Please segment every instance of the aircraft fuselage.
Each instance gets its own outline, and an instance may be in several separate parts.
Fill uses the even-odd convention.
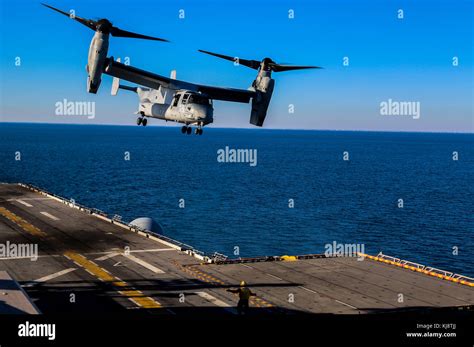
[[[213,122],[213,109],[212,100],[203,94],[187,90],[173,90],[161,87],[157,90],[145,88],[137,88],[137,93],[140,99],[139,109],[138,113],[143,117],[155,118],[184,124],[186,126],[195,125],[200,129],[206,125]],[[143,125],[143,119],[136,122]]]

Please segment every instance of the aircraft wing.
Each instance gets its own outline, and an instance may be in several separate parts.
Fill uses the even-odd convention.
[[[250,99],[255,96],[255,92],[250,90],[217,87],[201,85],[173,79],[133,67],[113,60],[113,58],[106,58],[104,73],[121,79],[154,89],[158,89],[161,85],[166,88],[178,90],[183,89],[204,93],[212,99],[217,100],[229,101],[234,102],[249,103]]]

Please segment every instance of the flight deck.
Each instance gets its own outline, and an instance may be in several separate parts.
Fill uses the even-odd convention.
[[[306,314],[369,314],[450,308],[458,310],[471,309],[474,304],[474,279],[383,255],[373,256],[362,254],[358,257],[328,257],[323,254],[266,257],[246,259],[229,259],[220,254],[208,255],[180,242],[129,225],[98,210],[80,205],[34,187],[20,184],[0,184],[0,240],[5,254],[0,259],[0,272],[4,277],[19,284],[18,293],[27,296],[13,313],[98,313],[176,315],[210,314],[231,316],[237,314],[236,305],[238,297],[225,289],[236,288],[243,279],[257,296],[250,299],[251,314],[277,315]],[[38,251],[32,256],[27,250],[34,251]],[[0,304],[6,300],[0,296]]]

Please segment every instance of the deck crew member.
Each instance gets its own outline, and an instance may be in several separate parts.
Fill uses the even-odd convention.
[[[245,281],[241,281],[240,286],[238,289],[227,289],[227,291],[232,293],[239,294],[239,299],[237,307],[239,315],[245,314],[248,312],[249,306],[249,300],[251,296],[256,296],[256,294],[251,291],[247,286],[246,282]]]

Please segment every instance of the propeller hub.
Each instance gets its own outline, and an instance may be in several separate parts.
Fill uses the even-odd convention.
[[[261,65],[262,70],[267,71],[272,71],[271,64],[274,63],[272,59],[267,57],[262,60]]]
[[[96,30],[105,34],[109,34],[110,33],[112,28],[112,24],[109,20],[105,19],[100,19],[99,21],[98,19],[96,26]]]

